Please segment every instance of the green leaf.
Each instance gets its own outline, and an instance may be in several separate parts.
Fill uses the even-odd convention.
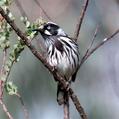
[[[5,88],[6,92],[10,95],[16,95],[18,91],[17,89],[18,89],[16,85],[14,84],[12,83],[14,82],[9,81],[11,82],[7,82],[5,85]]]

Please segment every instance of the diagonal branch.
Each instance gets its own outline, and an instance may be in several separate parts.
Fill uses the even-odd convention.
[[[82,119],[88,119],[86,114],[83,108],[80,103],[80,101],[79,101],[77,96],[76,96],[71,88],[69,90],[69,94],[76,108],[80,114],[81,118]],[[78,100],[78,101],[77,102],[77,100]]]
[[[4,70],[6,59],[7,54],[7,50],[6,47],[3,51],[3,57],[2,66],[0,72],[0,76],[1,77],[3,77],[1,76],[5,74],[5,70]],[[0,81],[0,99],[4,98],[3,97],[3,92],[4,84],[4,80],[3,80],[0,78],[1,80]]]
[[[86,52],[82,58],[80,63],[79,68],[81,66],[86,56],[87,56],[91,49],[93,45],[95,39],[97,35],[99,26],[97,26],[92,39],[91,43],[89,47],[86,51]]]
[[[85,61],[99,48],[107,42],[107,41],[112,40],[112,38],[118,34],[119,33],[119,29],[117,30],[113,33],[113,34],[106,38],[99,44],[89,52],[87,53],[88,54],[84,56],[84,59],[83,57],[80,63],[79,68],[80,68]]]
[[[7,108],[2,99],[0,99],[0,103],[2,106],[2,107],[8,118],[9,119],[13,119],[12,115],[10,113]]]
[[[94,42],[97,35],[99,26],[97,26],[94,33],[93,37],[91,41],[91,45],[90,43],[89,47],[86,52],[85,55],[87,55],[92,47]],[[84,55],[84,57],[85,57],[85,56]]]
[[[6,60],[7,53],[7,49],[5,48],[3,51],[3,57],[2,66],[0,72],[0,77],[3,73],[4,75],[4,68]]]
[[[76,29],[74,35],[74,39],[77,40],[78,38],[81,27],[85,14],[86,11],[88,6],[89,0],[84,0],[84,5],[82,7],[81,13],[79,17],[79,20],[76,26]]]
[[[62,85],[64,89],[67,89],[67,84],[65,80],[64,81],[63,77],[60,76],[53,67],[48,64],[46,60],[36,49],[31,43],[31,42],[25,35],[17,26],[14,22],[14,21],[10,19],[8,15],[6,15],[4,11],[0,6],[0,12],[3,17],[4,17],[7,22],[13,29],[16,33],[21,39],[30,50],[34,55],[36,57],[41,61],[48,70],[52,73],[55,78],[56,76],[57,81],[59,81]],[[77,110],[82,118],[83,119],[87,119],[87,117],[82,107],[81,106],[79,101],[77,97],[74,93],[72,89],[70,87],[69,89],[69,94]]]
[[[28,110],[27,110],[23,100],[20,94],[19,95],[18,91],[16,95],[20,101],[24,112],[25,118],[25,119],[29,119],[29,117]]]

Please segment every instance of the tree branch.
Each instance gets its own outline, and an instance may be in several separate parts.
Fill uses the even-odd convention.
[[[81,13],[79,17],[79,20],[76,26],[76,29],[74,35],[74,39],[77,40],[78,38],[81,27],[85,14],[86,11],[88,6],[89,0],[84,0],[84,5],[82,6]]]
[[[11,115],[6,106],[2,100],[1,98],[0,100],[0,104],[1,104],[4,111],[9,119],[13,119],[12,115]]]
[[[99,26],[97,26],[94,33],[93,37],[91,41],[91,45],[90,43],[89,47],[86,52],[85,55],[87,55],[92,47],[94,42],[97,35]],[[85,56],[84,55],[84,57],[85,57]]]
[[[45,58],[41,55],[31,43],[31,42],[25,35],[16,25],[13,20],[12,20],[5,14],[4,10],[0,7],[0,12],[1,14],[13,29],[16,33],[21,39],[25,44],[31,51],[34,55],[36,57],[41,61],[48,70],[52,73],[55,78],[56,76],[57,81],[59,81],[62,85],[64,89],[67,89],[67,84],[65,80],[65,79],[58,74],[58,71],[57,73],[55,69],[54,71],[54,67],[50,66],[47,62]],[[72,100],[75,105],[76,108],[80,115],[81,115],[82,119],[87,119],[86,115],[78,100],[77,96],[76,96],[71,88],[69,88],[69,93]],[[82,115],[83,113],[83,117]]]
[[[25,119],[29,119],[29,117],[28,110],[27,110],[23,100],[20,94],[19,95],[18,91],[16,95],[20,101],[24,112],[25,118]]]
[[[6,47],[3,51],[3,57],[2,66],[0,71],[0,75],[1,77],[3,73],[4,75],[4,68],[6,60],[7,51]]]
[[[2,80],[0,80],[0,99],[2,99],[3,95],[3,91],[4,81]]]
[[[74,93],[72,89],[70,87],[69,92],[69,94],[76,108],[80,114],[81,118],[84,119],[88,119],[86,114],[83,108],[80,103],[80,102],[77,97]]]
[[[64,119],[70,119],[69,104],[69,96],[68,92],[65,92],[64,101],[65,99],[64,105],[63,103],[64,113]]]
[[[103,45],[108,41],[110,40],[119,33],[119,29],[117,30],[113,33],[113,34],[106,38],[99,44],[89,52],[87,53],[88,54],[84,56],[84,59],[83,57],[80,63],[79,68],[80,68],[85,61],[99,48]]]
[[[4,76],[5,70],[4,70],[6,59],[7,51],[5,50],[7,50],[6,47],[3,51],[3,58],[2,65],[0,73],[0,77],[2,77],[3,74]],[[4,82],[1,78],[0,83],[0,99],[2,99],[3,95]]]
[[[80,63],[79,67],[79,69],[83,61],[88,54],[93,45],[95,38],[96,38],[99,26],[97,26],[92,39],[91,43],[89,47],[86,51],[86,52],[82,58]]]

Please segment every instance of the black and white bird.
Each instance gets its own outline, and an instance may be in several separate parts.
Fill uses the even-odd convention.
[[[52,22],[48,22],[38,27],[40,28],[36,29],[33,30],[39,32],[42,36],[44,40],[47,51],[47,58],[46,58],[48,63],[52,66],[56,68],[59,74],[64,77],[67,82],[75,81],[75,79],[77,71],[79,64],[79,49],[77,43],[69,37],[68,36],[58,25]],[[64,103],[64,99],[63,98],[65,94],[64,90],[62,88],[60,83],[58,83],[57,98],[58,103],[60,104]]]

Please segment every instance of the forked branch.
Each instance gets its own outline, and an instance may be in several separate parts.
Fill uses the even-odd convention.
[[[100,43],[90,51],[83,57],[80,63],[79,68],[80,68],[85,61],[99,48],[103,45],[108,41],[113,40],[111,39],[119,33],[119,29],[117,30],[113,33],[113,34],[102,40],[102,42]]]

